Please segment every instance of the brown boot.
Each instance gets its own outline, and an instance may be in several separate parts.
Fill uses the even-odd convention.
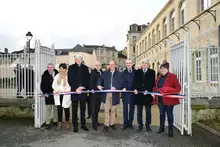
[[[62,122],[58,122],[58,129],[61,129],[62,127]]]
[[[70,125],[68,121],[66,121],[65,124],[65,128],[68,129],[70,128]]]

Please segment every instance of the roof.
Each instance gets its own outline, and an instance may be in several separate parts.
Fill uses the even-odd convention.
[[[107,50],[114,51],[118,52],[115,47],[116,46],[108,47],[110,46],[100,45],[83,45],[84,48],[91,48],[96,49],[100,47],[101,48],[106,48]]]
[[[74,52],[84,52],[90,54],[92,54],[94,49],[95,48],[86,48],[78,44],[71,50]]]
[[[123,53],[122,55],[122,51],[119,51],[118,54],[118,58],[122,58],[127,59],[127,55],[126,57]]]
[[[68,55],[69,53],[69,51],[73,50],[71,49],[73,48],[69,49],[55,49],[55,55]]]
[[[10,54],[15,54],[24,53],[24,49],[16,51],[14,51]],[[35,51],[35,49],[31,48],[30,49],[30,53],[34,53]],[[28,54],[28,51],[27,52]]]

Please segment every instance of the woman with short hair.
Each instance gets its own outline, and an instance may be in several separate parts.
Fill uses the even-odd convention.
[[[174,94],[179,94],[179,93],[181,90],[181,86],[175,74],[169,72],[169,64],[167,61],[160,66],[160,74],[157,78],[154,89],[154,92],[158,92],[163,94],[164,96],[159,96],[157,97],[157,101],[160,113],[160,127],[157,133],[161,133],[164,132],[165,116],[166,116],[165,113],[167,113],[168,119],[169,128],[168,135],[169,137],[173,137],[173,124],[174,118],[173,113],[173,109],[175,105],[179,104],[179,99],[166,96],[165,95]]]

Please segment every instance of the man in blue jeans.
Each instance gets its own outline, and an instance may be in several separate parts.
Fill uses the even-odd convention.
[[[128,127],[132,129],[133,127],[134,111],[134,93],[122,93],[123,109],[124,124],[122,130],[124,130],[128,128]],[[133,85],[133,81],[135,73],[135,70],[133,66],[132,60],[128,59],[127,58],[125,65],[126,63],[126,69],[122,72],[123,84],[122,82],[124,89],[122,90],[134,90]],[[129,105],[129,110],[128,108]]]
[[[137,131],[139,132],[143,130],[143,124],[142,115],[143,107],[145,107],[146,113],[146,122],[145,124],[147,132],[151,132],[151,127],[150,129],[151,121],[151,107],[153,98],[150,94],[138,93],[138,91],[145,91],[152,92],[155,82],[155,71],[149,68],[149,62],[147,59],[143,59],[142,62],[142,68],[138,70],[135,72],[134,81],[134,91],[135,95],[134,102],[137,106],[137,117],[139,126]]]

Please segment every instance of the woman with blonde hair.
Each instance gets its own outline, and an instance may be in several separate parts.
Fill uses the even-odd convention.
[[[54,101],[56,106],[57,104],[58,114],[58,128],[60,129],[62,128],[62,124],[63,110],[64,108],[65,116],[65,128],[68,129],[70,128],[69,122],[70,116],[70,111],[69,109],[71,105],[71,95],[64,95],[60,94],[62,95],[54,95]],[[67,77],[67,65],[65,63],[61,63],[59,66],[59,74],[57,74],[54,78],[54,79],[52,86],[54,91],[54,93],[61,92],[67,92],[71,90],[71,89],[68,82]]]

